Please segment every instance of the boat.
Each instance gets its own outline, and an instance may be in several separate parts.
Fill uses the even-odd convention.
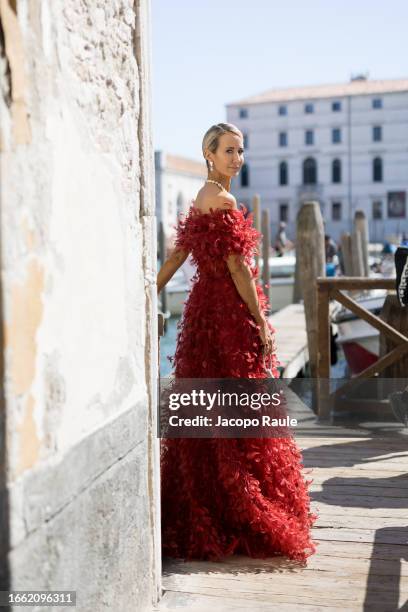
[[[288,254],[281,257],[269,257],[269,265],[271,278],[270,282],[271,292],[271,311],[275,312],[291,304],[293,300],[294,280],[296,257],[292,254]],[[180,316],[195,272],[195,267],[188,258],[166,285],[166,300],[167,308],[171,315]],[[262,269],[263,260],[260,257],[259,264],[259,269]]]
[[[345,358],[349,367],[351,374],[357,374],[376,362],[379,358],[380,348],[380,340],[379,331],[373,327],[367,322],[345,308],[341,308],[335,312],[332,318],[332,322],[337,326],[337,343],[344,353]],[[373,314],[379,315],[383,306],[387,290],[372,290],[368,295],[363,295],[353,299],[361,306]]]

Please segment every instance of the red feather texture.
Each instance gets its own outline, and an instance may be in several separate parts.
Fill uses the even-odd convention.
[[[164,555],[180,558],[218,560],[235,553],[258,558],[280,555],[303,562],[316,551],[317,544],[311,540],[310,530],[318,515],[311,512],[308,488],[312,481],[303,477],[302,457],[293,437],[284,438],[234,439],[162,439],[161,450],[162,541]],[[238,293],[226,263],[229,254],[238,254],[250,267],[253,278],[257,279],[257,270],[252,264],[253,255],[259,247],[260,234],[253,226],[252,214],[241,204],[242,210],[216,209],[204,214],[193,206],[177,225],[176,246],[188,250],[197,268],[178,328],[179,332],[173,361],[175,378],[266,378],[258,328],[247,306]],[[268,299],[258,284],[257,293],[262,313],[269,308]],[[273,354],[270,365],[274,377],[279,377],[277,357]]]

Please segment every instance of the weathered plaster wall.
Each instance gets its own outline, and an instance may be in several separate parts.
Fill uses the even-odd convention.
[[[157,466],[157,442],[154,437],[154,415],[157,348],[153,324],[156,306],[153,282],[156,258],[152,155],[149,108],[149,8],[147,0],[65,0],[61,2],[0,0],[0,13],[4,38],[1,61],[1,238],[7,461],[7,477],[10,514],[10,569],[14,588],[80,588],[75,581],[80,575],[83,598],[91,610],[100,597],[104,607],[121,592],[121,610],[143,609],[151,601],[158,561],[157,524],[154,519],[159,487],[153,476]],[[70,521],[78,528],[81,538],[73,537]]]

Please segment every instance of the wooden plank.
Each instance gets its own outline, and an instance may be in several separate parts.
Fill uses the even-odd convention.
[[[232,591],[236,594],[241,593],[262,594],[267,595],[271,593],[286,595],[287,586],[294,590],[298,587],[305,589],[310,593],[330,588],[330,593],[340,595],[342,588],[341,582],[350,591],[349,596],[353,597],[353,592],[364,592],[365,586],[365,574],[357,574],[346,566],[342,567],[342,580],[339,581],[335,571],[328,571],[324,569],[308,571],[304,568],[292,567],[290,572],[285,572],[277,565],[273,567],[269,565],[264,571],[251,571],[244,566],[244,572],[222,571],[213,571],[203,568],[195,568],[193,572],[174,570],[164,577],[163,583],[164,589],[177,590],[184,590],[188,592],[210,592],[214,589],[223,589]],[[380,573],[381,579],[378,583],[376,591],[383,594],[395,588],[395,576]],[[400,592],[408,594],[408,581],[404,580],[400,585]]]
[[[355,386],[356,381],[368,378],[380,373],[397,359],[404,356],[408,351],[408,344],[401,344],[386,355],[381,357],[373,364],[357,374],[340,388],[335,393],[344,393],[348,389]]]
[[[321,277],[317,278],[317,283],[330,286],[331,288],[351,290],[384,289],[395,290],[396,288],[396,278],[381,278],[351,277],[343,276],[341,277]]]
[[[380,446],[376,447],[373,447],[369,444],[365,445],[353,445],[353,442],[349,445],[343,443],[339,444],[334,443],[333,445],[320,445],[316,444],[304,445],[300,449],[301,453],[305,455],[310,455],[312,454],[325,456],[334,453],[338,456],[358,458],[363,462],[371,461],[375,465],[379,458],[383,459],[388,458],[406,458],[408,467],[408,456],[402,444],[390,452]],[[407,476],[408,478],[408,473],[405,472]],[[375,467],[373,464],[373,470]]]
[[[376,463],[380,460],[388,461],[390,463],[399,463],[403,462],[403,467],[401,471],[408,468],[408,452],[401,452],[401,450],[391,453],[378,449],[377,450],[363,447],[357,448],[352,447],[345,449],[340,448],[336,445],[332,445],[328,450],[317,447],[304,448],[302,451],[303,456],[311,457],[311,456],[324,458],[330,451],[330,458],[334,458],[338,457],[340,459],[347,457],[348,460],[355,460],[362,463]]]
[[[366,529],[368,522],[368,517],[363,517],[355,515],[351,516],[343,511],[343,514],[337,514],[319,513],[319,517],[315,524],[315,528],[319,529],[324,527],[341,528],[345,527],[351,530],[355,530]],[[398,520],[394,517],[373,517],[370,513],[370,529],[378,530],[384,528],[395,528],[395,531],[400,533],[400,538],[399,543],[404,544],[402,532],[405,527],[405,521],[399,518],[399,527],[398,524]],[[316,510],[316,504],[313,509]]]
[[[350,525],[352,525],[354,517],[366,517],[367,522],[373,517],[380,517],[393,518],[395,526],[401,525],[407,515],[406,504],[392,508],[387,507],[385,503],[381,507],[379,504],[374,508],[367,508],[363,506],[358,506],[346,507],[342,505],[340,499],[333,498],[329,500],[323,501],[319,499],[312,499],[311,507],[313,512],[315,512],[320,516],[330,517],[333,514],[337,515],[341,513],[346,513],[350,521]]]
[[[405,473],[397,472],[392,475],[387,474],[385,478],[382,472],[370,472],[369,477],[362,475],[356,474],[355,468],[330,471],[320,467],[318,470],[315,470],[312,476],[313,480],[312,486],[319,484],[331,485],[332,483],[339,486],[345,485],[348,486],[352,485],[368,487],[373,487],[380,486],[384,489],[392,488],[396,488],[403,491],[408,489],[408,477]]]
[[[270,572],[268,581],[263,574],[252,573],[244,575],[211,572],[210,574],[202,573],[185,574],[181,575],[173,574],[164,578],[163,585],[166,590],[193,592],[199,594],[212,594],[220,596],[230,596],[238,599],[248,596],[258,601],[284,601],[288,603],[294,603],[300,599],[308,603],[335,601],[349,602],[364,597],[366,585],[365,576],[351,574],[343,577],[340,581],[335,574],[322,571],[317,573],[315,585],[311,580],[310,573],[298,573],[294,570],[289,573],[276,572],[275,579],[272,579],[274,572]],[[381,601],[388,601],[390,595],[395,594],[395,576],[383,576],[371,589]],[[408,584],[406,580],[398,587],[401,595],[408,594]]]
[[[333,439],[331,444],[326,443],[317,436],[312,438],[304,436],[299,444],[303,446],[306,451],[320,448],[325,454],[330,455],[336,450],[344,455],[349,452],[358,452],[367,456],[372,455],[374,459],[376,455],[383,455],[404,454],[408,459],[408,437],[397,441],[392,444],[385,444],[380,441],[373,441],[370,439],[361,439],[357,440],[352,438],[348,441],[344,439]]]
[[[317,484],[313,482],[309,490],[314,493],[325,492],[334,497],[347,495],[349,494],[357,497],[366,495],[377,496],[382,499],[387,498],[401,498],[405,499],[408,506],[408,487],[403,488],[396,486],[392,487],[374,486],[355,484],[333,484],[327,483]]]
[[[240,574],[249,574],[255,572],[259,574],[271,573],[275,570],[283,571],[287,565],[289,570],[307,572],[313,581],[312,573],[316,571],[335,572],[352,569],[354,574],[365,574],[370,567],[375,561],[375,575],[386,575],[395,576],[396,568],[397,554],[400,554],[399,560],[403,558],[395,546],[381,545],[374,550],[371,544],[362,543],[332,542],[319,541],[318,553],[309,558],[305,567],[294,568],[293,562],[284,562],[283,557],[274,557],[266,559],[253,559],[238,555],[227,558],[222,564],[222,570],[227,573]],[[208,562],[188,562],[182,564],[178,561],[165,559],[164,564],[164,572],[166,576],[174,573],[178,574],[221,571],[220,563],[213,566]],[[408,576],[408,564],[400,564],[399,570],[400,576]],[[326,556],[322,562],[322,555]],[[347,559],[346,563],[341,559]],[[404,550],[400,551],[404,554]]]
[[[361,306],[354,300],[337,289],[333,289],[331,293],[331,297],[339,302],[349,310],[355,314],[388,337],[397,344],[402,343],[408,343],[408,339],[406,336],[395,329],[385,321],[380,318]]]
[[[273,600],[263,601],[255,600],[249,595],[245,596],[245,600],[239,600],[228,595],[197,595],[189,593],[183,593],[171,591],[166,591],[163,599],[160,603],[160,607],[153,609],[162,612],[173,612],[177,610],[182,610],[186,612],[247,612],[257,610],[261,612],[271,612],[271,606],[281,612],[320,612],[328,607],[324,604],[297,602],[293,603],[287,603],[280,598],[278,602],[275,596]],[[352,612],[357,611],[361,612],[361,603],[353,605],[348,604],[348,611]],[[330,605],[332,609],[341,609],[345,607],[340,601],[337,605]],[[375,612],[379,611],[384,612],[384,608],[370,608]],[[279,608],[275,605],[279,603]]]
[[[303,449],[301,452],[302,457],[310,462],[313,458],[316,462],[315,467],[335,467],[335,461],[339,467],[347,467],[351,463],[355,464],[357,469],[373,468],[373,464],[375,464],[375,469],[379,471],[384,470],[383,465],[387,464],[397,472],[407,473],[408,460],[406,456],[398,453],[391,456],[383,454],[373,455],[371,458],[367,449],[367,454],[362,453],[341,453],[336,448],[330,456],[314,447],[308,449]],[[326,462],[325,466],[321,465],[322,461]]]
[[[323,458],[318,455],[310,455],[305,456],[303,463],[305,467],[313,470],[324,461],[325,463],[325,467],[340,465],[346,467],[350,467],[355,466],[355,468],[362,472],[370,472],[372,465],[371,463],[363,463],[353,460],[353,458],[347,459],[343,457]],[[402,472],[406,469],[407,464],[405,462],[377,461],[376,464],[376,469],[385,473],[392,472],[396,470]]]
[[[323,545],[328,543],[320,540],[317,554],[309,558],[307,565],[300,570],[314,582],[316,578],[313,574],[317,572],[324,572],[328,575],[335,576],[346,576],[351,573],[355,576],[359,575],[363,580],[372,569],[372,575],[381,576],[396,576],[397,551],[393,548],[388,559],[384,559],[380,557],[356,557],[335,554],[333,544],[323,553]],[[233,564],[226,560],[223,564],[223,573],[229,574],[249,574],[255,572],[259,575],[275,573],[275,569],[282,572],[285,568],[281,557],[272,557],[268,559],[249,559],[245,557],[237,557],[237,563]],[[221,571],[221,568],[215,567],[201,566],[196,563],[187,565],[185,570],[172,564],[164,563],[165,575],[174,574],[179,574],[204,572]],[[400,563],[398,575],[408,578],[408,564]],[[350,543],[346,543],[348,552],[350,548]],[[291,567],[292,572],[300,571]],[[399,560],[403,559],[404,555],[399,555]],[[347,562],[339,560],[347,558]]]
[[[317,291],[317,306],[318,328],[318,359],[317,363],[318,371],[318,377],[328,379],[330,376],[330,333],[329,308],[329,292],[326,286],[322,285],[319,285]]]
[[[294,562],[287,560],[283,557],[275,557],[264,559],[256,559],[241,555],[233,555],[220,562],[192,561],[186,562],[179,560],[164,558],[163,565],[165,573],[199,571],[223,570],[232,572],[267,571],[272,567],[277,566],[282,569],[287,567],[292,569]],[[363,559],[368,560],[395,560],[397,553],[408,553],[408,545],[398,546],[376,542],[374,549],[371,543],[334,541],[319,540],[318,553],[308,558],[307,565],[301,568],[305,571],[314,561],[319,563],[319,555],[327,555],[341,559],[345,558],[356,561]],[[320,569],[324,569],[325,565],[319,565]]]
[[[321,540],[351,542],[361,542],[372,543],[376,542],[377,535],[375,531],[370,529],[364,529],[330,528],[323,527],[316,530],[313,535],[313,539],[318,541]],[[401,542],[402,536],[402,528],[380,533],[380,543],[389,544],[398,546],[407,547]]]
[[[327,436],[321,435],[317,437],[304,438],[302,443],[306,444],[323,446],[324,445],[343,444],[347,445],[356,444],[367,445],[371,448],[378,448],[391,449],[400,447],[404,450],[407,450],[408,446],[408,436],[400,438],[395,436],[395,435],[387,437],[375,437],[367,439],[366,437],[356,436],[345,437],[339,436]]]
[[[376,543],[375,547],[370,543],[362,542],[332,541],[319,540],[318,554],[313,556],[308,559],[308,565],[319,561],[319,556],[324,555],[329,556],[334,559],[362,560],[376,561],[387,560],[394,561],[402,557],[397,555],[403,555],[408,553],[408,546],[398,546],[398,549],[393,545],[381,543]],[[343,566],[345,562],[341,561],[339,565]],[[327,559],[324,559],[325,566]]]

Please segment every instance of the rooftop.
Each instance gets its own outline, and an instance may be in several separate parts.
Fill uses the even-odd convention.
[[[197,161],[186,158],[179,156],[168,154],[166,154],[164,162],[164,167],[168,170],[172,170],[183,173],[193,174],[200,177],[207,177],[207,170],[204,161],[202,163]]]
[[[408,78],[402,79],[369,80],[365,78],[357,78],[346,83],[328,84],[308,86],[300,86],[278,89],[272,89],[256,95],[252,96],[233,102],[227,104],[227,106],[246,105],[283,101],[302,100],[348,96],[366,95],[381,94],[399,92],[408,92]]]

